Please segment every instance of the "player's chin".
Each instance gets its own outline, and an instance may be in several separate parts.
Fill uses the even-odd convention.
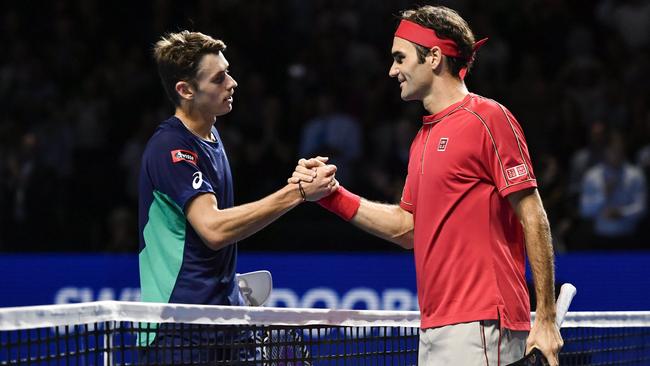
[[[416,99],[414,95],[409,93],[408,92],[403,90],[400,96],[403,101],[411,101]]]
[[[216,116],[222,116],[232,111],[233,107],[232,108],[232,103],[224,103],[218,111],[217,110]]]

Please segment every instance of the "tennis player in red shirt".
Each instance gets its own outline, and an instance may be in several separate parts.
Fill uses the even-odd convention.
[[[419,365],[505,365],[519,359],[535,346],[541,350],[551,365],[558,365],[558,353],[564,342],[555,324],[554,263],[549,224],[539,194],[522,128],[510,111],[496,101],[469,92],[463,80],[472,64],[475,52],[485,40],[476,42],[469,26],[455,11],[444,7],[425,6],[403,12],[392,45],[393,63],[388,74],[399,82],[402,100],[420,100],[430,114],[422,118],[422,126],[411,146],[408,172],[400,204],[392,205],[368,201],[340,187],[336,192],[320,201],[321,205],[369,233],[414,250],[421,321]],[[531,330],[529,297],[525,276],[526,254],[532,267],[537,303],[537,318]],[[317,158],[301,161],[290,181],[309,180],[316,174],[311,170],[323,163]]]

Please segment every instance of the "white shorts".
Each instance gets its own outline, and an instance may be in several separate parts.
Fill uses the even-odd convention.
[[[513,331],[506,329],[499,329],[497,320],[488,320],[465,323],[461,323],[442,327],[420,330],[418,364],[424,366],[476,365],[495,366],[507,365],[523,357],[525,353],[526,342],[528,331]]]

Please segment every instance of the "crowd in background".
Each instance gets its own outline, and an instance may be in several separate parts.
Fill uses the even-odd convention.
[[[174,111],[161,89],[151,55],[152,44],[165,32],[187,29],[200,31],[226,41],[232,76],[238,81],[233,112],[217,121],[233,169],[237,204],[261,198],[284,185],[299,158],[325,154],[339,169],[336,175],[344,186],[370,199],[397,203],[403,187],[410,143],[419,128],[424,111],[420,103],[400,101],[398,82],[388,77],[391,44],[399,10],[417,5],[409,1],[289,0],[285,1],[237,0],[110,2],[82,1],[4,2],[0,5],[0,103],[0,251],[88,251],[133,252],[137,250],[137,189],[140,155],[155,126]],[[489,37],[466,81],[470,91],[498,100],[512,111],[524,129],[558,251],[605,249],[650,249],[647,178],[650,171],[650,0],[559,1],[440,1],[456,10],[470,23],[477,38]],[[304,204],[241,245],[243,250],[390,250],[392,245],[370,237],[312,204]]]

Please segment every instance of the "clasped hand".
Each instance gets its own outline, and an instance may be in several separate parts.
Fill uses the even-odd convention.
[[[335,174],[337,169],[335,165],[327,164],[328,157],[319,157],[308,159],[300,159],[292,175],[288,180],[288,184],[300,184],[304,193],[304,198],[309,201],[317,201],[329,195],[337,190],[339,186],[338,182],[335,178]]]

